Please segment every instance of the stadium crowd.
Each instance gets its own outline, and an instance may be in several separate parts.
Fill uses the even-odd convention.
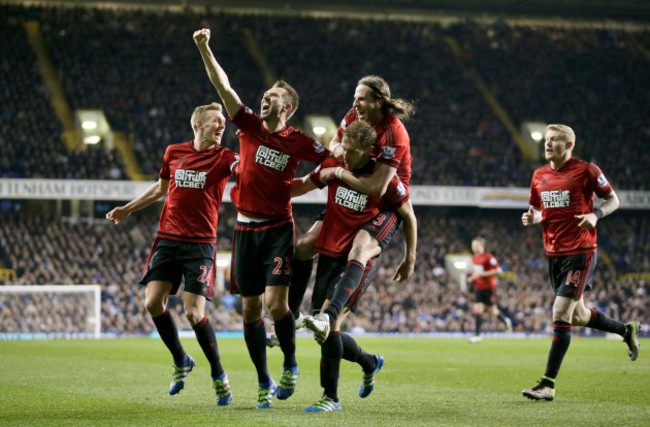
[[[1,90],[3,139],[10,135],[12,142],[0,144],[3,176],[63,178],[125,178],[124,168],[119,153],[104,154],[100,146],[69,153],[60,140],[61,129],[49,105],[49,99],[22,27],[27,20],[37,20],[54,64],[59,70],[63,88],[71,108],[103,108],[113,128],[131,133],[139,165],[144,173],[156,176],[165,145],[192,138],[186,115],[194,106],[215,100],[190,36],[195,29],[211,27],[215,53],[228,66],[233,84],[246,104],[256,107],[264,87],[259,76],[269,72],[292,83],[302,95],[302,104],[293,124],[302,123],[305,114],[325,114],[338,121],[350,106],[352,89],[361,75],[379,74],[391,83],[394,96],[417,101],[418,112],[409,126],[413,155],[413,185],[528,186],[533,163],[523,159],[511,136],[475,85],[475,69],[517,125],[526,120],[569,123],[580,137],[576,151],[581,158],[599,163],[617,189],[647,189],[650,129],[645,118],[649,99],[638,94],[649,93],[650,74],[643,51],[650,48],[650,32],[630,29],[527,27],[499,20],[488,24],[462,20],[450,26],[434,22],[379,21],[275,15],[235,15],[187,10],[181,12],[57,7],[23,7],[2,5],[1,10],[3,46]],[[253,60],[245,35],[251,35],[262,53],[267,52],[269,71]],[[223,141],[227,147],[237,149],[237,140],[231,125]],[[37,155],[46,156],[45,161],[33,162]],[[451,48],[457,40],[459,51]]]
[[[362,299],[356,315],[350,317],[344,328],[356,332],[472,332],[475,326],[470,309],[474,294],[462,289],[445,268],[445,255],[453,253],[469,253],[469,241],[478,233],[486,238],[489,250],[497,257],[505,272],[498,285],[499,306],[513,321],[515,331],[533,334],[547,334],[551,323],[551,307],[554,296],[548,282],[547,263],[537,230],[523,228],[519,221],[520,212],[514,211],[415,207],[419,222],[419,247],[415,274],[409,281],[399,284],[390,279],[403,254],[401,237],[394,238],[390,246],[379,259],[374,279]],[[144,309],[144,290],[136,285],[149,252],[149,243],[155,235],[158,206],[153,206],[114,227],[104,220],[71,222],[48,217],[3,213],[0,222],[0,259],[17,273],[15,278],[3,278],[0,285],[59,284],[100,284],[102,291],[102,332],[128,335],[152,333],[154,325]],[[596,307],[615,319],[634,319],[641,322],[646,336],[650,322],[649,283],[640,279],[620,280],[617,262],[619,253],[625,254],[633,265],[644,265],[633,255],[639,255],[647,264],[647,252],[630,250],[630,239],[641,241],[648,222],[643,216],[627,212],[618,212],[602,224],[612,223],[600,233],[612,238],[615,223],[624,227],[630,238],[619,241],[612,239],[606,252],[612,262],[603,256],[596,271],[596,291],[586,293],[586,305]],[[41,332],[36,325],[22,320],[28,313],[32,320],[35,306],[44,325],[55,325],[66,332],[75,332],[82,324],[64,319],[77,316],[74,304],[59,304],[57,299],[49,304],[43,301],[24,299],[18,304],[1,301],[0,332]],[[242,323],[238,298],[223,290],[206,309],[217,331],[241,331]],[[231,204],[221,207],[218,250],[229,251],[236,218]],[[296,211],[298,233],[306,230],[319,210],[316,206],[298,205]],[[173,297],[169,307],[181,329],[189,329],[179,298]],[[503,328],[493,319],[483,326],[485,332],[500,332]],[[308,313],[310,293],[309,289],[301,311]]]
[[[463,20],[448,26],[439,23],[208,13],[55,7],[0,6],[0,144],[0,178],[127,179],[120,152],[93,145],[71,152],[61,140],[62,132],[23,24],[37,21],[71,109],[101,108],[114,128],[132,134],[138,163],[144,173],[157,176],[165,146],[192,138],[187,116],[195,105],[211,102],[215,97],[191,37],[194,29],[211,28],[214,53],[223,61],[242,100],[256,110],[264,87],[261,75],[268,73],[291,82],[303,97],[293,125],[303,122],[306,114],[325,114],[338,121],[351,105],[351,95],[359,76],[380,73],[391,85],[393,96],[418,101],[415,119],[407,124],[411,136],[414,185],[528,186],[534,164],[524,159],[509,133],[475,85],[475,69],[516,124],[528,120],[570,123],[580,137],[576,150],[579,157],[599,163],[616,189],[647,190],[650,134],[645,112],[649,111],[650,76],[644,51],[650,50],[650,32],[627,29],[528,27],[500,21],[487,24]],[[520,227],[519,212],[416,207],[420,228],[418,260],[414,277],[402,285],[390,280],[401,258],[402,241],[397,237],[380,259],[373,281],[346,330],[378,332],[472,332],[475,321],[469,310],[473,293],[462,290],[445,269],[445,254],[466,252],[473,236],[481,233],[506,272],[498,288],[500,307],[512,318],[516,331],[537,334],[548,333],[553,295],[547,277],[547,263],[537,230]],[[156,206],[115,227],[102,220],[69,222],[50,216],[0,210],[0,262],[16,274],[0,279],[0,284],[101,284],[103,332],[122,334],[148,334],[155,328],[143,308],[144,293],[137,285],[157,224]],[[587,302],[615,319],[634,319],[650,325],[650,301],[647,281],[624,273],[650,272],[650,223],[642,212],[619,211],[598,226],[603,255],[596,273],[596,291],[587,294]],[[0,332],[32,331],[38,323],[75,333],[80,325],[67,319],[76,314],[75,304],[52,298],[52,310],[39,313],[44,318],[29,322],[46,302],[42,296],[17,304],[1,304]],[[224,293],[206,308],[218,331],[240,331],[242,323],[237,298]],[[229,251],[235,216],[232,205],[224,205],[221,211],[218,248]],[[247,35],[265,52],[275,52],[266,70],[253,59]],[[305,231],[318,211],[301,205],[296,209],[298,230]],[[188,326],[178,299],[169,306],[179,325]],[[236,150],[239,142],[230,124],[222,144]],[[501,330],[494,320],[484,330]],[[309,311],[309,292],[302,310]]]

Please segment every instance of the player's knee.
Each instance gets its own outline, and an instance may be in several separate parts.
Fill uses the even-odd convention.
[[[372,239],[371,241],[367,241],[359,242],[359,244],[355,243],[349,254],[348,259],[354,259],[364,263],[375,256],[379,255],[381,250],[376,240]]]
[[[145,308],[152,317],[156,317],[161,315],[164,313],[165,307],[161,300],[148,298],[145,301]]]
[[[573,314],[572,321],[573,322],[571,322],[573,326],[585,326],[589,323],[591,316],[591,312],[588,310],[584,311],[575,310]]]
[[[285,302],[284,304],[280,303],[276,303],[268,306],[269,312],[274,320],[278,320],[283,318],[288,313],[289,309],[288,305]]]
[[[201,310],[198,310],[197,308],[191,307],[193,308],[186,308],[186,312],[185,314],[187,319],[192,326],[196,325],[197,324],[202,320],[203,320],[204,314]]]
[[[260,319],[262,314],[262,303],[255,300],[250,300],[244,299],[242,302],[242,315],[245,322],[251,322]]]

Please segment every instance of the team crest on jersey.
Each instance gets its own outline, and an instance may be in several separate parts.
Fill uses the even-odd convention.
[[[260,145],[256,153],[255,158],[256,163],[269,167],[276,170],[283,171],[286,167],[290,159],[290,155],[284,153],[278,150],[272,149],[262,145]]]
[[[205,187],[207,178],[207,171],[201,171],[181,169],[177,169],[174,175],[174,179],[176,187],[183,188],[189,188],[202,189]]]
[[[604,174],[600,174],[597,179],[597,180],[599,187],[606,187],[608,184],[608,182]]]
[[[314,141],[313,146],[316,153],[322,153],[325,149],[325,148],[320,142],[316,141]]]
[[[564,208],[570,206],[570,190],[552,190],[550,191],[541,191],[541,197],[544,208]]]
[[[355,190],[343,187],[338,187],[334,199],[336,204],[358,212],[362,212],[365,208],[368,200],[368,195],[355,191]]]
[[[392,159],[395,157],[395,153],[396,147],[394,147],[384,146],[383,148],[381,157],[385,159]]]
[[[397,191],[398,195],[402,196],[406,193],[406,189],[401,180],[397,186]]]

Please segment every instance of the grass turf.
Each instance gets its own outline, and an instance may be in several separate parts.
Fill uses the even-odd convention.
[[[235,425],[239,426],[328,425],[403,426],[420,425],[650,425],[650,359],[643,351],[649,348],[649,339],[642,340],[642,356],[635,362],[628,361],[624,343],[600,338],[574,339],[564,361],[556,387],[556,398],[554,402],[530,401],[521,396],[521,390],[533,386],[543,373],[551,339],[484,339],[480,345],[469,345],[465,339],[395,338],[359,338],[358,342],[369,352],[380,352],[388,362],[379,374],[374,392],[364,400],[357,396],[362,370],[357,366],[343,360],[339,385],[342,412],[321,414],[303,413],[303,409],[318,399],[322,392],[319,383],[319,347],[311,338],[298,338],[297,350],[300,373],[296,393],[287,401],[274,400],[272,410],[256,410],[257,388],[256,376],[242,338],[218,339],[222,362],[229,376],[234,398],[230,408],[217,408],[207,363],[195,339],[183,339],[184,348],[197,360],[197,367],[188,378],[185,389],[177,396],[168,396],[167,391],[171,377],[171,357],[160,340],[145,338],[90,340],[0,341],[0,425]],[[280,349],[268,350],[270,372],[276,381],[280,380],[282,359]]]

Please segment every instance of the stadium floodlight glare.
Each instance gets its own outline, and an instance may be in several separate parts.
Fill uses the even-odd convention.
[[[101,144],[105,149],[109,150],[113,148],[113,141],[111,128],[102,110],[90,110],[80,109],[75,111],[75,120],[77,133],[81,142],[86,145],[96,145]]]
[[[90,136],[85,136],[83,139],[84,144],[90,145],[94,145],[98,144],[101,140],[101,137],[97,135],[88,135]]]
[[[445,255],[445,268],[451,279],[458,283],[462,291],[466,291],[467,288],[466,275],[472,263],[472,256],[465,253],[449,253]]]
[[[97,128],[97,123],[98,122],[89,120],[87,121],[82,122],[82,128],[85,130],[93,130]]]
[[[308,131],[313,136],[317,138],[321,138],[328,141],[336,134],[337,130],[337,126],[330,116],[323,115],[307,115],[305,119],[305,127]]]
[[[540,142],[543,138],[543,133],[536,131],[535,131],[531,133],[531,136],[535,141]]]

